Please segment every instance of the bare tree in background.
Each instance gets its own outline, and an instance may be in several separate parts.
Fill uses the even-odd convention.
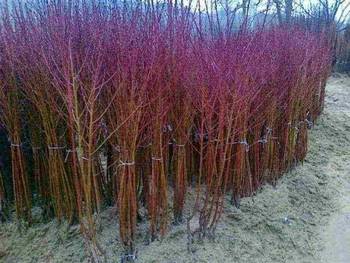
[[[279,23],[281,24],[283,23],[282,12],[282,8],[280,0],[274,0],[274,1],[276,8],[277,15]]]
[[[297,6],[301,8],[301,13],[309,19],[313,20],[313,21],[318,23],[320,27],[336,27],[337,32],[343,31],[345,29],[345,25],[349,16],[350,12],[350,1],[346,0],[335,0],[331,1],[327,0],[319,0],[315,2],[310,2],[307,4],[305,4],[305,1],[300,0]]]
[[[283,0],[285,1],[279,0],[273,0],[275,5],[277,16],[278,20],[280,24],[284,23],[288,23],[289,24],[291,22],[293,9],[293,0]]]
[[[329,39],[332,43],[333,49],[333,66],[337,63],[337,59],[338,41],[342,33],[346,28],[350,11],[350,1],[346,0],[319,0],[316,2],[309,2],[307,6],[304,1],[300,0],[298,6],[301,11],[300,16],[304,18],[305,24],[312,30],[318,32],[323,32],[327,34]]]
[[[293,9],[293,0],[285,0],[285,11],[286,23],[290,24],[289,23],[291,22],[291,18]]]

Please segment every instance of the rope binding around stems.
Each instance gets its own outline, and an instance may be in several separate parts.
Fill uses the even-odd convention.
[[[245,147],[246,152],[249,152],[250,146],[247,141],[248,140],[244,139],[241,141],[237,143],[244,145]]]
[[[66,163],[70,154],[70,153],[77,152],[76,148],[75,150],[69,149],[67,149],[66,152],[66,154],[64,162]]]
[[[135,165],[135,162],[133,161],[125,161],[119,160],[119,163],[121,163],[117,166],[131,166]]]
[[[66,146],[59,146],[55,145],[51,146],[49,145],[47,146],[49,150],[61,150],[66,148]]]
[[[152,157],[150,158],[154,161],[161,161],[164,159],[160,157],[161,158]]]

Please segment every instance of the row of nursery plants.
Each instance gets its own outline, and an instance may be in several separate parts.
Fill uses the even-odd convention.
[[[96,239],[96,221],[105,206],[115,206],[119,222],[119,231],[127,256],[134,255],[138,218],[148,219],[148,236],[150,240],[164,236],[171,223],[187,222],[189,237],[203,238],[212,236],[222,213],[228,195],[233,205],[239,207],[240,198],[251,195],[265,183],[273,183],[286,171],[305,158],[307,152],[308,130],[322,111],[325,92],[325,83],[330,71],[330,45],[321,33],[315,34],[295,25],[253,29],[245,24],[234,32],[230,27],[230,18],[224,23],[208,12],[193,11],[177,3],[159,4],[143,1],[127,1],[123,4],[79,1],[34,1],[24,4],[3,5],[1,11],[0,34],[0,111],[1,124],[8,138],[7,151],[11,156],[10,175],[0,175],[0,212],[13,205],[20,221],[31,222],[33,206],[40,206],[44,217],[78,223],[93,257],[97,258],[104,254]],[[188,191],[196,197],[184,213]]]

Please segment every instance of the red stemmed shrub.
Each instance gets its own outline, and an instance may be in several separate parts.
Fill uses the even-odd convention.
[[[74,6],[70,1],[31,1],[30,5],[2,6],[0,36],[0,114],[2,125],[6,127],[11,147],[13,187],[17,216],[30,221],[31,195],[37,192],[45,215],[80,223],[82,232],[93,258],[97,260],[104,255],[96,234],[99,212],[114,201],[118,216],[120,237],[127,253],[124,258],[132,259],[134,255],[138,218],[144,217],[149,223],[147,236],[151,241],[165,234],[170,222],[180,223],[187,219],[189,240],[213,236],[225,204],[225,195],[230,194],[233,205],[239,206],[240,198],[251,195],[265,183],[274,183],[286,171],[306,158],[309,129],[322,111],[325,92],[325,85],[330,69],[330,46],[326,38],[293,25],[248,30],[244,25],[237,33],[218,24],[213,17],[205,21],[203,12],[198,14],[179,4],[133,1],[129,4],[78,1]],[[34,164],[34,184],[30,184],[22,149],[23,127],[28,130],[30,146]],[[186,191],[195,191],[195,199],[187,205]],[[0,203],[4,203],[5,196],[3,184],[0,179]]]

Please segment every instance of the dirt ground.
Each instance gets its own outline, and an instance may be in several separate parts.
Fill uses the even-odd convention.
[[[224,215],[218,227],[215,240],[194,244],[192,253],[187,252],[186,225],[171,226],[169,232],[163,240],[146,244],[145,239],[146,224],[139,224],[138,249],[138,258],[136,262],[149,263],[165,263],[198,262],[222,263],[227,262],[248,263],[281,262],[296,263],[350,263],[350,78],[343,75],[335,75],[328,81],[325,111],[310,133],[309,153],[303,165],[298,166],[282,178],[275,187],[267,185],[253,197],[243,199],[239,210],[233,207],[227,202]],[[89,262],[81,236],[77,227],[68,227],[55,221],[48,223],[37,223],[27,230],[18,230],[15,223],[0,224],[0,262],[15,263],[36,262]],[[106,253],[107,262],[120,262],[121,247],[118,235],[117,221],[112,209],[102,212],[101,226],[98,232],[99,240]]]

